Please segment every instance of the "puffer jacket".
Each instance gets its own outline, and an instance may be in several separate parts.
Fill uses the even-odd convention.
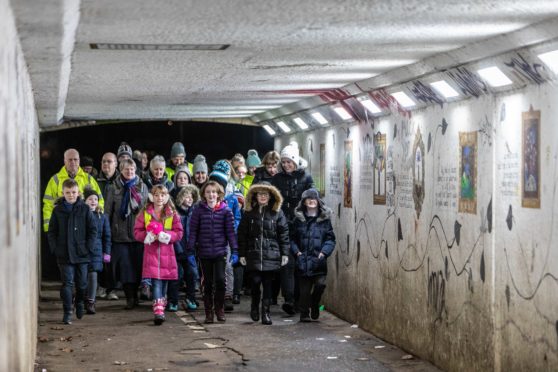
[[[162,185],[166,187],[168,192],[170,193],[174,188],[174,184],[169,177],[167,173],[163,173],[163,177],[160,180],[156,181],[152,178],[152,174],[150,172],[146,172],[148,173],[143,177],[143,181],[146,185],[149,191],[151,191],[152,187],[155,185]]]
[[[239,255],[246,258],[246,269],[250,271],[272,271],[279,270],[281,266],[281,256],[287,256],[289,251],[289,240],[288,223],[281,208],[282,198],[278,190],[274,186],[263,184],[256,184],[250,188],[246,198],[245,211],[240,224],[238,232]],[[270,193],[270,198],[267,206],[260,209],[256,197],[256,193],[266,191]]]
[[[168,207],[165,213],[165,217],[160,221],[163,226],[166,219],[172,219],[172,227],[170,230],[166,229],[163,230],[170,235],[170,241],[168,244],[162,243],[157,239],[153,243],[144,245],[144,252],[142,268],[142,278],[148,278],[166,280],[176,280],[178,277],[178,271],[174,248],[174,243],[181,240],[183,233],[183,228],[178,214]],[[144,213],[139,213],[134,226],[134,235],[137,241],[142,242],[145,240],[147,233],[145,219],[145,214],[151,215],[151,221],[159,221],[155,216],[153,205],[149,204],[146,208]]]
[[[174,243],[175,254],[176,254],[178,260],[186,259],[186,252],[189,238],[190,234],[190,221],[194,210],[197,206],[197,203],[188,208],[183,208],[177,205],[177,210],[180,216],[181,223],[183,228],[183,234],[182,238],[178,241]]]
[[[264,166],[263,166],[256,168],[254,178],[252,184],[257,184],[263,182],[267,182],[271,183],[271,181],[273,177],[269,174]]]
[[[89,271],[101,272],[103,269],[103,254],[111,254],[111,235],[109,219],[105,214],[97,210],[93,215],[97,230],[93,252],[91,252],[90,257]]]
[[[122,202],[124,193],[124,188],[121,181],[121,178],[117,179],[114,183],[108,186],[107,191],[107,195],[105,205],[105,211],[110,221],[112,237],[112,241],[118,243],[134,243],[137,241],[134,237],[134,225],[136,217],[147,200],[148,191],[146,186],[137,175],[137,182],[134,187],[141,196],[141,202],[139,208],[132,213],[124,220],[120,217],[119,212],[120,206]]]
[[[202,201],[194,211],[191,218],[190,225],[190,235],[187,248],[187,255],[193,255],[196,249],[197,255],[201,258],[215,258],[227,255],[227,247],[230,246],[232,253],[237,253],[238,249],[237,240],[235,234],[233,216],[231,211],[223,201],[219,202],[214,209],[210,208],[205,201]]]
[[[336,240],[331,221],[332,211],[319,200],[319,211],[317,217],[309,217],[304,214],[304,207],[301,201],[295,210],[295,217],[291,234],[291,251],[296,259],[296,268],[298,276],[309,277],[327,274],[327,259],[333,252],[336,244]],[[326,257],[318,259],[319,253],[323,253]],[[298,256],[298,252],[302,253]]]
[[[301,199],[302,193],[308,189],[314,187],[314,182],[311,175],[307,174],[303,168],[299,168],[289,174],[284,172],[279,172],[272,178],[271,182],[279,191],[283,199],[282,209],[289,222],[292,223],[294,216],[294,211]]]
[[[56,256],[57,263],[62,264],[77,264],[88,263],[90,260],[90,253],[94,251],[95,238],[97,233],[97,229],[91,210],[80,197],[74,204],[69,211],[63,204],[63,197],[55,201],[55,206],[53,210],[48,228],[48,240],[51,252]]]

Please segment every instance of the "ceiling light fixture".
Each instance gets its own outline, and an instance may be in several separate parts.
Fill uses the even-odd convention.
[[[315,112],[311,114],[314,119],[321,125],[325,125],[329,123],[328,122],[322,114],[318,112]]]
[[[397,92],[393,93],[390,95],[397,100],[404,108],[414,107],[416,104],[409,96],[402,91]]]
[[[459,96],[459,93],[449,85],[446,81],[442,80],[434,82],[430,83],[430,84],[435,90],[446,98],[453,98]]]
[[[555,51],[548,52],[541,54],[537,55],[555,74],[558,74],[558,50],[553,50]]]
[[[334,110],[339,117],[343,120],[347,120],[352,119],[352,117],[344,108],[339,106],[340,107],[335,107]]]
[[[263,125],[263,128],[267,131],[269,135],[274,136],[276,133],[270,126],[266,124],[267,125]]]
[[[291,132],[290,126],[289,128],[283,121],[277,121],[276,123],[279,127],[284,133],[288,133]]]
[[[498,67],[494,66],[486,68],[476,71],[490,86],[495,87],[499,87],[509,85],[513,83]]]
[[[294,121],[300,129],[304,130],[308,128],[308,127],[307,123],[302,120],[301,118],[297,117],[293,119]]]
[[[367,110],[373,114],[377,114],[382,112],[382,110],[374,103],[369,99],[367,98],[363,99],[358,101],[367,109]]]

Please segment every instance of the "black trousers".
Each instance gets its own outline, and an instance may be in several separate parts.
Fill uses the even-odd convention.
[[[273,283],[276,272],[274,271],[251,271],[250,273],[252,280],[252,287],[251,289],[253,298],[260,298],[260,286],[263,287],[263,300],[271,300],[273,293]]]
[[[326,287],[326,275],[319,275],[321,276],[305,277],[299,277],[299,289],[300,291],[299,306],[301,313],[308,313],[311,306],[318,306],[321,299],[323,293]]]
[[[225,278],[226,256],[222,257],[212,258],[201,258],[201,268],[202,272],[201,277],[201,282],[203,287],[204,295],[212,297],[214,293],[225,293]]]

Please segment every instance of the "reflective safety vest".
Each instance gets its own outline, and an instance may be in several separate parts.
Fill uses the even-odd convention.
[[[175,170],[169,167],[166,167],[165,171],[169,180],[173,182],[174,182],[173,177],[175,173]],[[186,164],[187,164],[190,172],[190,174],[193,178],[193,164],[188,162],[183,163]]]
[[[254,178],[254,176],[246,174],[244,178],[236,183],[236,186],[241,193],[242,193],[244,197],[246,197],[249,189],[253,182]]]
[[[65,167],[63,166],[61,170],[50,179],[47,185],[43,198],[43,230],[47,232],[51,215],[54,208],[54,204],[57,199],[63,196],[62,184],[69,176]],[[91,175],[87,173],[80,167],[74,179],[78,183],[78,187],[81,194],[83,194],[85,187],[89,185],[99,196],[99,205],[102,209],[104,206],[104,200],[100,189],[95,179]]]
[[[165,218],[163,226],[164,226],[164,230],[169,231],[167,230],[172,230],[173,219],[174,215],[173,216]],[[144,211],[144,218],[146,230],[152,219],[152,215]]]

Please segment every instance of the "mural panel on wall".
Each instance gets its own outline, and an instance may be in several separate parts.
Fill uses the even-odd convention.
[[[350,139],[344,142],[344,151],[345,149],[344,158],[344,188],[343,193],[344,207],[352,208],[352,155],[353,143]]]
[[[459,132],[460,166],[460,181],[459,204],[458,211],[461,213],[465,213],[476,214],[477,204],[477,192],[476,188],[477,174],[477,131],[473,132]]]
[[[425,191],[425,162],[424,158],[425,154],[425,148],[421,133],[419,128],[416,135],[413,150],[413,197],[417,218],[420,218]]]
[[[374,173],[374,191],[373,202],[374,204],[385,205],[386,203],[386,152],[387,148],[386,143],[386,133],[377,132],[374,136],[374,161],[373,165]]]
[[[540,208],[540,119],[541,115],[540,111],[533,111],[532,106],[529,111],[522,113],[522,152],[523,156],[522,167],[522,206],[528,208]]]
[[[320,144],[320,161],[319,176],[319,180],[318,189],[322,198],[325,197],[325,144]]]

